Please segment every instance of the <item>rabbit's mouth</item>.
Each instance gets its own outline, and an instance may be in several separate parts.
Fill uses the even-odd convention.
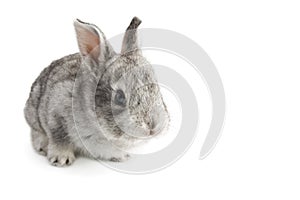
[[[169,127],[170,118],[169,117],[168,113],[165,113],[166,117],[165,115],[164,120],[161,120],[158,125],[157,125],[152,129],[150,129],[150,133],[149,133],[151,137],[158,135],[165,134],[167,131]]]
[[[152,129],[149,131],[149,135],[152,136],[160,135],[161,134],[166,133],[167,129],[168,131],[169,125],[169,119],[168,119],[164,121],[161,126],[157,126],[157,128]]]

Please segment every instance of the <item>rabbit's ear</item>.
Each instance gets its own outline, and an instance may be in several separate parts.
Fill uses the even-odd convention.
[[[83,57],[89,58],[96,62],[99,62],[104,61],[108,59],[114,55],[115,53],[111,46],[110,45],[106,40],[104,35],[98,28],[98,27],[92,24],[86,23],[78,19],[74,21],[74,25],[77,37],[78,44],[80,52]]]
[[[131,22],[126,31],[124,36],[122,46],[121,53],[124,54],[128,52],[136,51],[140,52],[139,49],[138,45],[137,30],[138,26],[140,25],[142,21],[139,18],[135,17],[134,17]]]

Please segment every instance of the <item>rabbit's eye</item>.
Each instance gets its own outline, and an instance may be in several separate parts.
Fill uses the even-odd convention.
[[[125,95],[123,91],[119,89],[119,90],[116,91],[115,98],[114,100],[115,104],[119,105],[120,106],[125,106],[126,104],[126,100]]]

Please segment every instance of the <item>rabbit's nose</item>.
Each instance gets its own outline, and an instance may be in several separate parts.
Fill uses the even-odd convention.
[[[149,134],[151,135],[155,135],[156,133],[156,132],[152,130],[151,129]]]
[[[156,119],[152,119],[151,121],[147,123],[148,127],[149,127],[150,133],[149,132],[150,135],[154,135],[158,133],[159,132],[158,129],[156,121]]]
[[[150,130],[152,130],[156,127],[155,126],[153,122],[153,120],[151,120],[147,122],[147,125]]]

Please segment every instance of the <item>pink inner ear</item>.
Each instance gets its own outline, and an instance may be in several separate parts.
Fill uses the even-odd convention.
[[[87,40],[86,43],[86,53],[88,54],[92,53],[93,50],[97,47],[99,47],[100,42],[99,37],[94,34],[87,34],[87,37],[89,37],[85,39]]]
[[[98,34],[92,30],[87,29],[89,28],[77,27],[77,34],[79,47],[80,51],[83,56],[90,56],[94,58],[92,59],[96,59],[99,57],[100,51],[99,44],[100,46],[100,40]]]

